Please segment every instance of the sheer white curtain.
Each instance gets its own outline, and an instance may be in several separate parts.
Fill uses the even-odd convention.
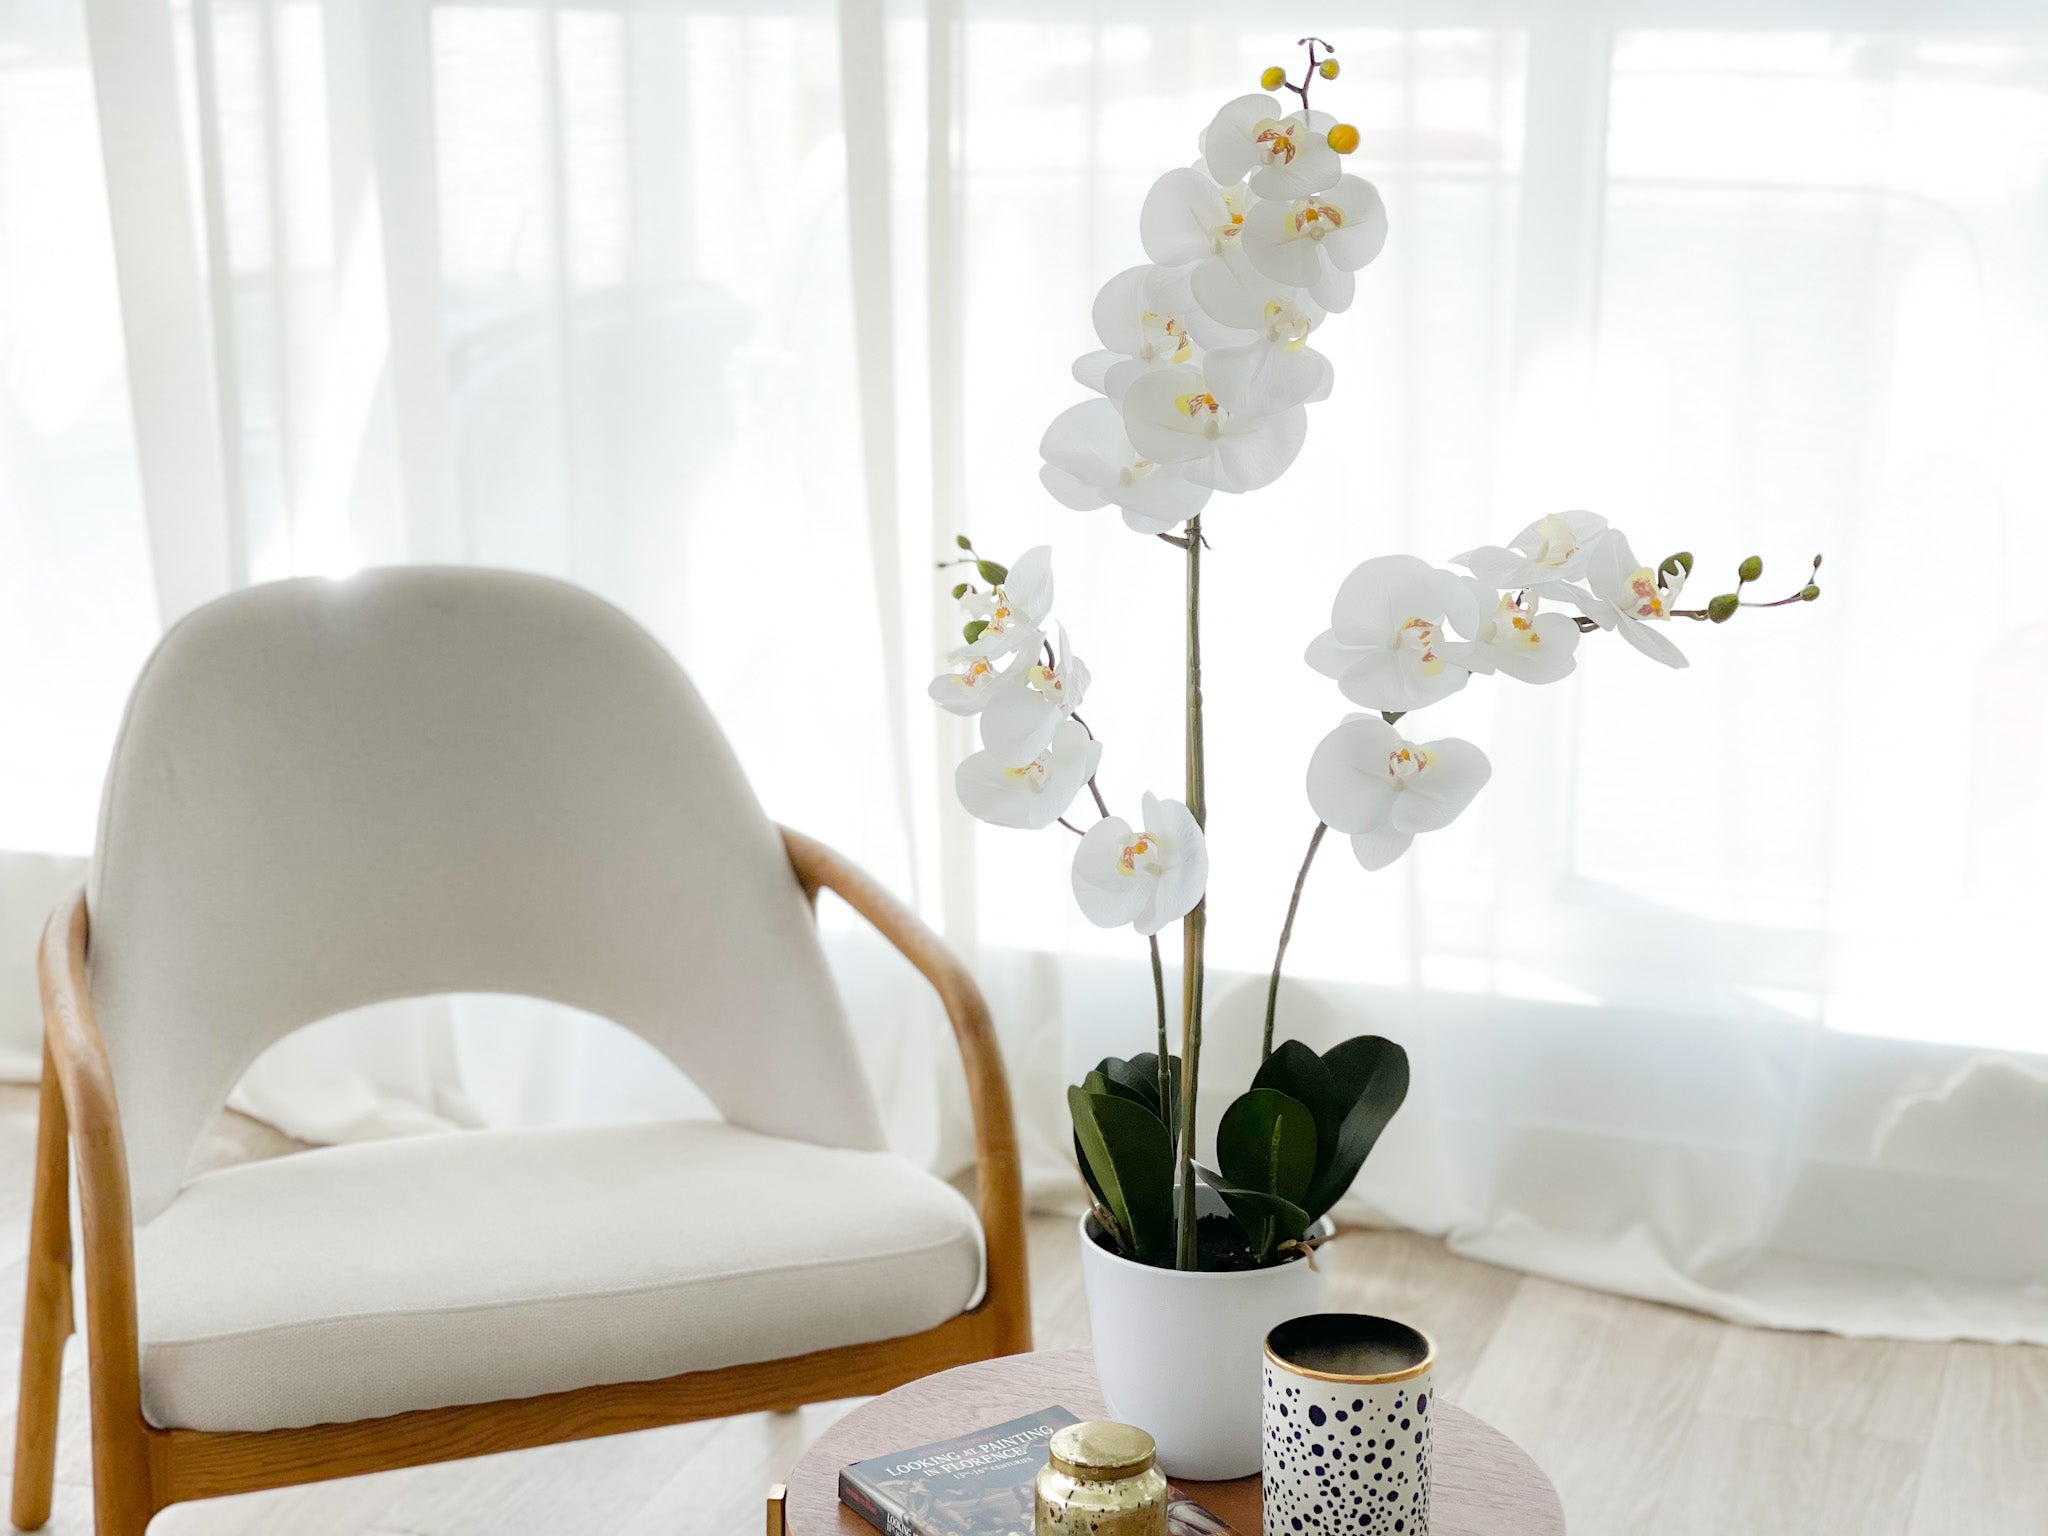
[[[1562,1],[1450,13],[1376,5],[1329,24],[1346,70],[1329,95],[1359,127],[1395,233],[1328,345],[1339,379],[1291,476],[1208,520],[1212,956],[1249,979],[1265,966],[1310,827],[1300,770],[1341,703],[1298,659],[1345,568],[1388,549],[1441,558],[1566,505],[1602,510],[1647,550],[1693,549],[1708,587],[1751,552],[1788,588],[1823,549],[1822,603],[1679,635],[1696,665],[1673,675],[1595,637],[1574,680],[1542,692],[1481,683],[1432,710],[1434,728],[1482,740],[1497,770],[1474,815],[1377,877],[1331,846],[1309,878],[1282,1027],[1319,1044],[1371,1027],[1408,1045],[1417,1085],[1348,1210],[1448,1234],[1460,1251],[1760,1321],[1876,1332],[2048,1339],[2048,1061],[2028,980],[2048,819],[2048,688],[2028,662],[2048,625],[2040,429],[2048,400],[2048,46],[1951,5],[1864,16],[1820,0],[1727,20],[1666,5]],[[1053,543],[1064,617],[1097,676],[1090,704],[1113,810],[1178,783],[1177,557],[1039,491],[1035,459],[1100,280],[1133,260],[1143,188],[1292,36],[1226,7],[457,3],[453,0],[0,1],[0,847],[0,910],[15,949],[89,837],[99,770],[128,679],[164,620],[238,582],[431,558],[564,573],[621,602],[669,643],[715,704],[773,815],[835,841],[915,899],[975,961],[1005,1029],[1039,1199],[1073,1197],[1059,1089],[1104,1052],[1143,1049],[1153,1025],[1142,947],[1070,912],[1064,837],[977,829],[948,804],[960,729],[928,715],[920,687],[954,622],[930,564],[961,528],[997,554]],[[691,1093],[607,1026],[517,1001],[458,998],[308,1031],[257,1068],[243,1102],[308,1135],[678,1111]],[[902,1148],[950,1169],[969,1149],[943,1026],[906,973],[848,926],[831,939]],[[1219,1105],[1255,1053],[1256,983],[1216,986],[1207,1075]],[[11,961],[0,1030],[32,1060],[33,1000]]]

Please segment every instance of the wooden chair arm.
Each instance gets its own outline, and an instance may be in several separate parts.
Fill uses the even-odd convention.
[[[985,1001],[974,979],[940,937],[868,874],[819,841],[785,827],[782,832],[793,868],[813,905],[820,889],[830,889],[892,943],[936,990],[949,1017],[965,1071],[977,1142],[978,1199],[987,1255],[987,1282],[984,1304],[1007,1322],[1002,1349],[1011,1353],[1030,1349],[1028,1279],[1020,1154],[1006,1072]]]
[[[45,1025],[46,1064],[55,1071],[75,1165],[79,1198],[96,1463],[111,1458],[132,1487],[148,1478],[139,1382],[139,1351],[132,1210],[127,1157],[111,1066],[98,1030],[85,975],[89,920],[82,888],[57,906],[46,926],[39,951],[39,978]]]

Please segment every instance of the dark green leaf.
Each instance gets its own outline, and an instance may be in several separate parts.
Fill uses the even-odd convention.
[[[1318,1136],[1314,1115],[1306,1106],[1284,1092],[1269,1088],[1254,1088],[1235,1100],[1225,1111],[1217,1131],[1218,1167],[1227,1182],[1234,1186],[1262,1191],[1299,1204],[1316,1181]]]
[[[1411,1074],[1406,1052],[1399,1044],[1378,1036],[1360,1036],[1338,1044],[1321,1059],[1334,1083],[1338,1099],[1346,1106],[1334,1146],[1321,1157],[1317,1180],[1303,1206],[1315,1217],[1321,1216],[1347,1192],[1383,1130],[1405,1099]]]
[[[1149,1108],[1121,1096],[1091,1092],[1077,1085],[1068,1089],[1068,1100],[1076,1138],[1102,1200],[1136,1250],[1129,1256],[1146,1263],[1170,1262],[1172,1250],[1173,1162],[1165,1126]]]
[[[1175,1116],[1180,1085],[1180,1062],[1178,1057],[1169,1057],[1168,1103],[1163,1113],[1160,1105],[1157,1054],[1146,1052],[1127,1060],[1109,1057],[1098,1063],[1094,1071],[1107,1081],[1120,1097],[1133,1098],[1145,1104],[1169,1124]]]

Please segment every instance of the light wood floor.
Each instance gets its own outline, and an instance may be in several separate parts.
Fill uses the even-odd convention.
[[[1524,1444],[1559,1486],[1573,1536],[2040,1536],[2048,1531],[2048,1349],[1872,1342],[1744,1329],[1674,1309],[1602,1295],[1454,1257],[1438,1241],[1404,1233],[1354,1232],[1326,1252],[1343,1306],[1403,1315],[1430,1330],[1440,1343],[1440,1390]],[[175,1508],[154,1522],[154,1536],[756,1536],[764,1491],[852,1401],[766,1414]],[[0,1447],[10,1456],[35,1098],[27,1089],[0,1089]],[[1037,1337],[1042,1348],[1086,1343],[1086,1324],[1070,1222],[1046,1217],[1033,1223],[1032,1258]],[[67,1536],[91,1533],[90,1466],[79,1338],[66,1385],[58,1508],[48,1530]],[[289,1144],[250,1122],[228,1120],[208,1145],[215,1162],[272,1154]]]

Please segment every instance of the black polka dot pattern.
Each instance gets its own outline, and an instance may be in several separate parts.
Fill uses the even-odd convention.
[[[1270,1359],[1264,1363],[1263,1484],[1265,1536],[1428,1536],[1430,1505],[1430,1372],[1396,1383],[1365,1385],[1318,1381],[1275,1368]]]

